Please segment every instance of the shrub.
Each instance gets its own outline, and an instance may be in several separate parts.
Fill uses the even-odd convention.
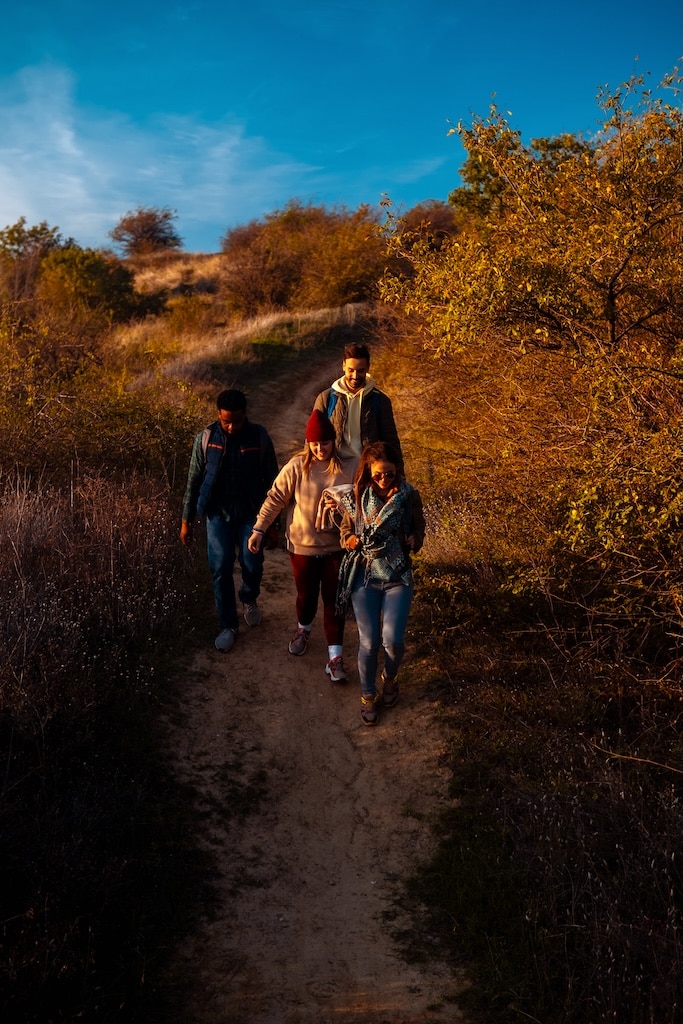
[[[411,235],[405,247],[399,230],[389,248],[410,265],[411,274],[389,271],[382,282],[382,295],[414,319],[425,347],[440,361],[441,387],[458,418],[444,429],[472,445],[471,458],[481,451],[502,482],[513,484],[517,512],[536,525],[544,540],[537,548],[533,573],[520,572],[519,588],[537,587],[590,643],[598,628],[605,644],[666,663],[677,658],[680,633],[680,556],[674,539],[680,528],[680,357],[677,340],[683,330],[680,263],[681,111],[650,91],[638,79],[599,99],[606,118],[602,131],[589,144],[566,136],[525,146],[498,111],[458,130],[480,169],[470,182],[481,198],[492,174],[500,185],[479,208],[475,229],[464,229],[437,249]],[[468,396],[477,387],[488,412],[471,431],[463,401],[462,380]],[[491,486],[484,498],[509,491],[508,486]],[[677,88],[681,81],[673,74],[662,85]],[[473,369],[472,385],[463,374],[465,367]]]
[[[229,257],[228,274],[225,290],[227,301],[237,315],[248,316],[279,309],[306,309],[335,306],[367,300],[374,292],[378,278],[384,266],[384,243],[379,232],[377,218],[366,205],[352,213],[345,209],[305,206],[293,201],[282,210],[268,215],[263,222],[255,222],[227,231],[222,241],[222,251]]]
[[[101,314],[100,329],[112,321],[122,321],[131,316],[137,305],[133,273],[118,260],[95,251],[72,245],[49,252],[41,263],[38,298],[48,305],[54,313],[90,315]]]
[[[52,228],[44,221],[30,228],[26,227],[25,217],[21,217],[14,225],[8,226],[0,231],[0,300],[4,303],[16,303],[33,298],[42,261],[48,254],[64,245],[72,245],[72,240],[64,242],[56,227]]]

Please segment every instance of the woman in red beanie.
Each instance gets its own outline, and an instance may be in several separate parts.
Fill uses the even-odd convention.
[[[336,451],[334,429],[325,413],[314,409],[307,423],[305,448],[289,460],[276,477],[261,507],[248,543],[249,551],[259,552],[268,527],[285,511],[285,536],[297,591],[296,608],[298,623],[296,631],[288,647],[290,654],[305,655],[320,595],[323,603],[323,625],[328,648],[326,672],[332,682],[342,682],[346,680],[342,656],[344,617],[335,611],[335,604],[339,567],[343,553],[340,545],[339,526],[331,514],[323,492],[352,483],[357,463],[357,458],[341,458]]]

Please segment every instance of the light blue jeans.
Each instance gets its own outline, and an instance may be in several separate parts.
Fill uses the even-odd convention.
[[[380,643],[384,650],[384,671],[387,676],[396,676],[405,652],[405,633],[413,595],[413,584],[408,585],[389,583],[364,587],[362,579],[350,597],[359,633],[358,669],[362,695],[373,697],[376,693],[376,681]]]
[[[208,564],[212,575],[215,605],[219,621],[219,629],[231,628],[237,630],[238,619],[233,570],[236,555],[241,569],[241,584],[239,588],[239,598],[242,603],[250,603],[258,599],[263,572],[264,554],[262,550],[255,554],[249,551],[247,544],[254,522],[226,521],[222,515],[211,515],[206,520]]]

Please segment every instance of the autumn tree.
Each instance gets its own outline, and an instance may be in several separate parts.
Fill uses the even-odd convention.
[[[505,186],[505,216],[497,209],[486,221],[486,233],[459,237],[437,254],[421,253],[413,258],[415,276],[405,284],[390,275],[384,283],[384,297],[399,299],[424,316],[435,349],[446,352],[451,346],[475,343],[495,332],[521,343],[546,339],[584,351],[607,346],[613,350],[638,329],[666,341],[670,347],[680,335],[681,309],[678,299],[681,222],[681,111],[644,93],[645,110],[633,112],[625,103],[640,85],[636,80],[601,101],[608,119],[591,146],[563,136],[557,144],[546,140],[541,151],[522,145],[517,134],[494,108],[489,117],[459,129],[465,147],[482,158]],[[400,231],[392,244],[401,251]]]
[[[564,409],[565,423],[551,439],[552,450],[565,453],[564,467],[558,463],[552,501],[536,511],[548,522],[549,546],[554,549],[551,573],[578,607],[588,592],[613,624],[629,622],[638,643],[655,645],[680,630],[680,600],[674,541],[681,519],[680,426],[680,338],[683,334],[681,254],[683,174],[682,152],[683,116],[679,106],[665,102],[666,88],[678,92],[682,80],[676,72],[653,94],[639,77],[597,98],[605,120],[597,136],[587,141],[565,136],[527,146],[496,109],[458,130],[472,167],[483,171],[469,182],[478,205],[477,229],[461,232],[438,250],[405,246],[399,229],[389,247],[411,265],[411,274],[387,273],[381,287],[383,296],[417,319],[426,348],[445,361],[462,361],[479,348],[491,367],[510,357],[539,395],[518,389],[517,408],[539,401],[541,365],[548,371],[547,353],[554,353],[553,408]],[[549,435],[538,420],[532,434],[500,448],[509,460],[517,447],[537,468],[546,463]],[[556,382],[571,379],[571,394],[563,397]]]
[[[504,169],[507,159],[523,150],[520,133],[506,125],[506,130],[501,132],[488,150],[474,145],[471,136],[467,145],[468,155],[460,170],[460,174],[463,184],[450,192],[447,203],[461,215],[481,219],[505,213],[509,202],[514,202],[512,181],[507,180]],[[534,139],[524,153],[548,173],[553,173],[563,161],[593,152],[591,143],[579,137],[565,133],[557,137]],[[490,112],[492,121],[501,121],[497,109],[493,106]]]
[[[121,246],[123,253],[130,257],[180,249],[183,241],[173,226],[178,214],[167,208],[137,206],[136,210],[127,212],[109,233],[113,241]]]

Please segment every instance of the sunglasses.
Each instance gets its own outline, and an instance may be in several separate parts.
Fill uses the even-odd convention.
[[[397,474],[393,471],[389,471],[387,472],[380,472],[372,475],[372,479],[377,482],[383,479],[393,480]]]

